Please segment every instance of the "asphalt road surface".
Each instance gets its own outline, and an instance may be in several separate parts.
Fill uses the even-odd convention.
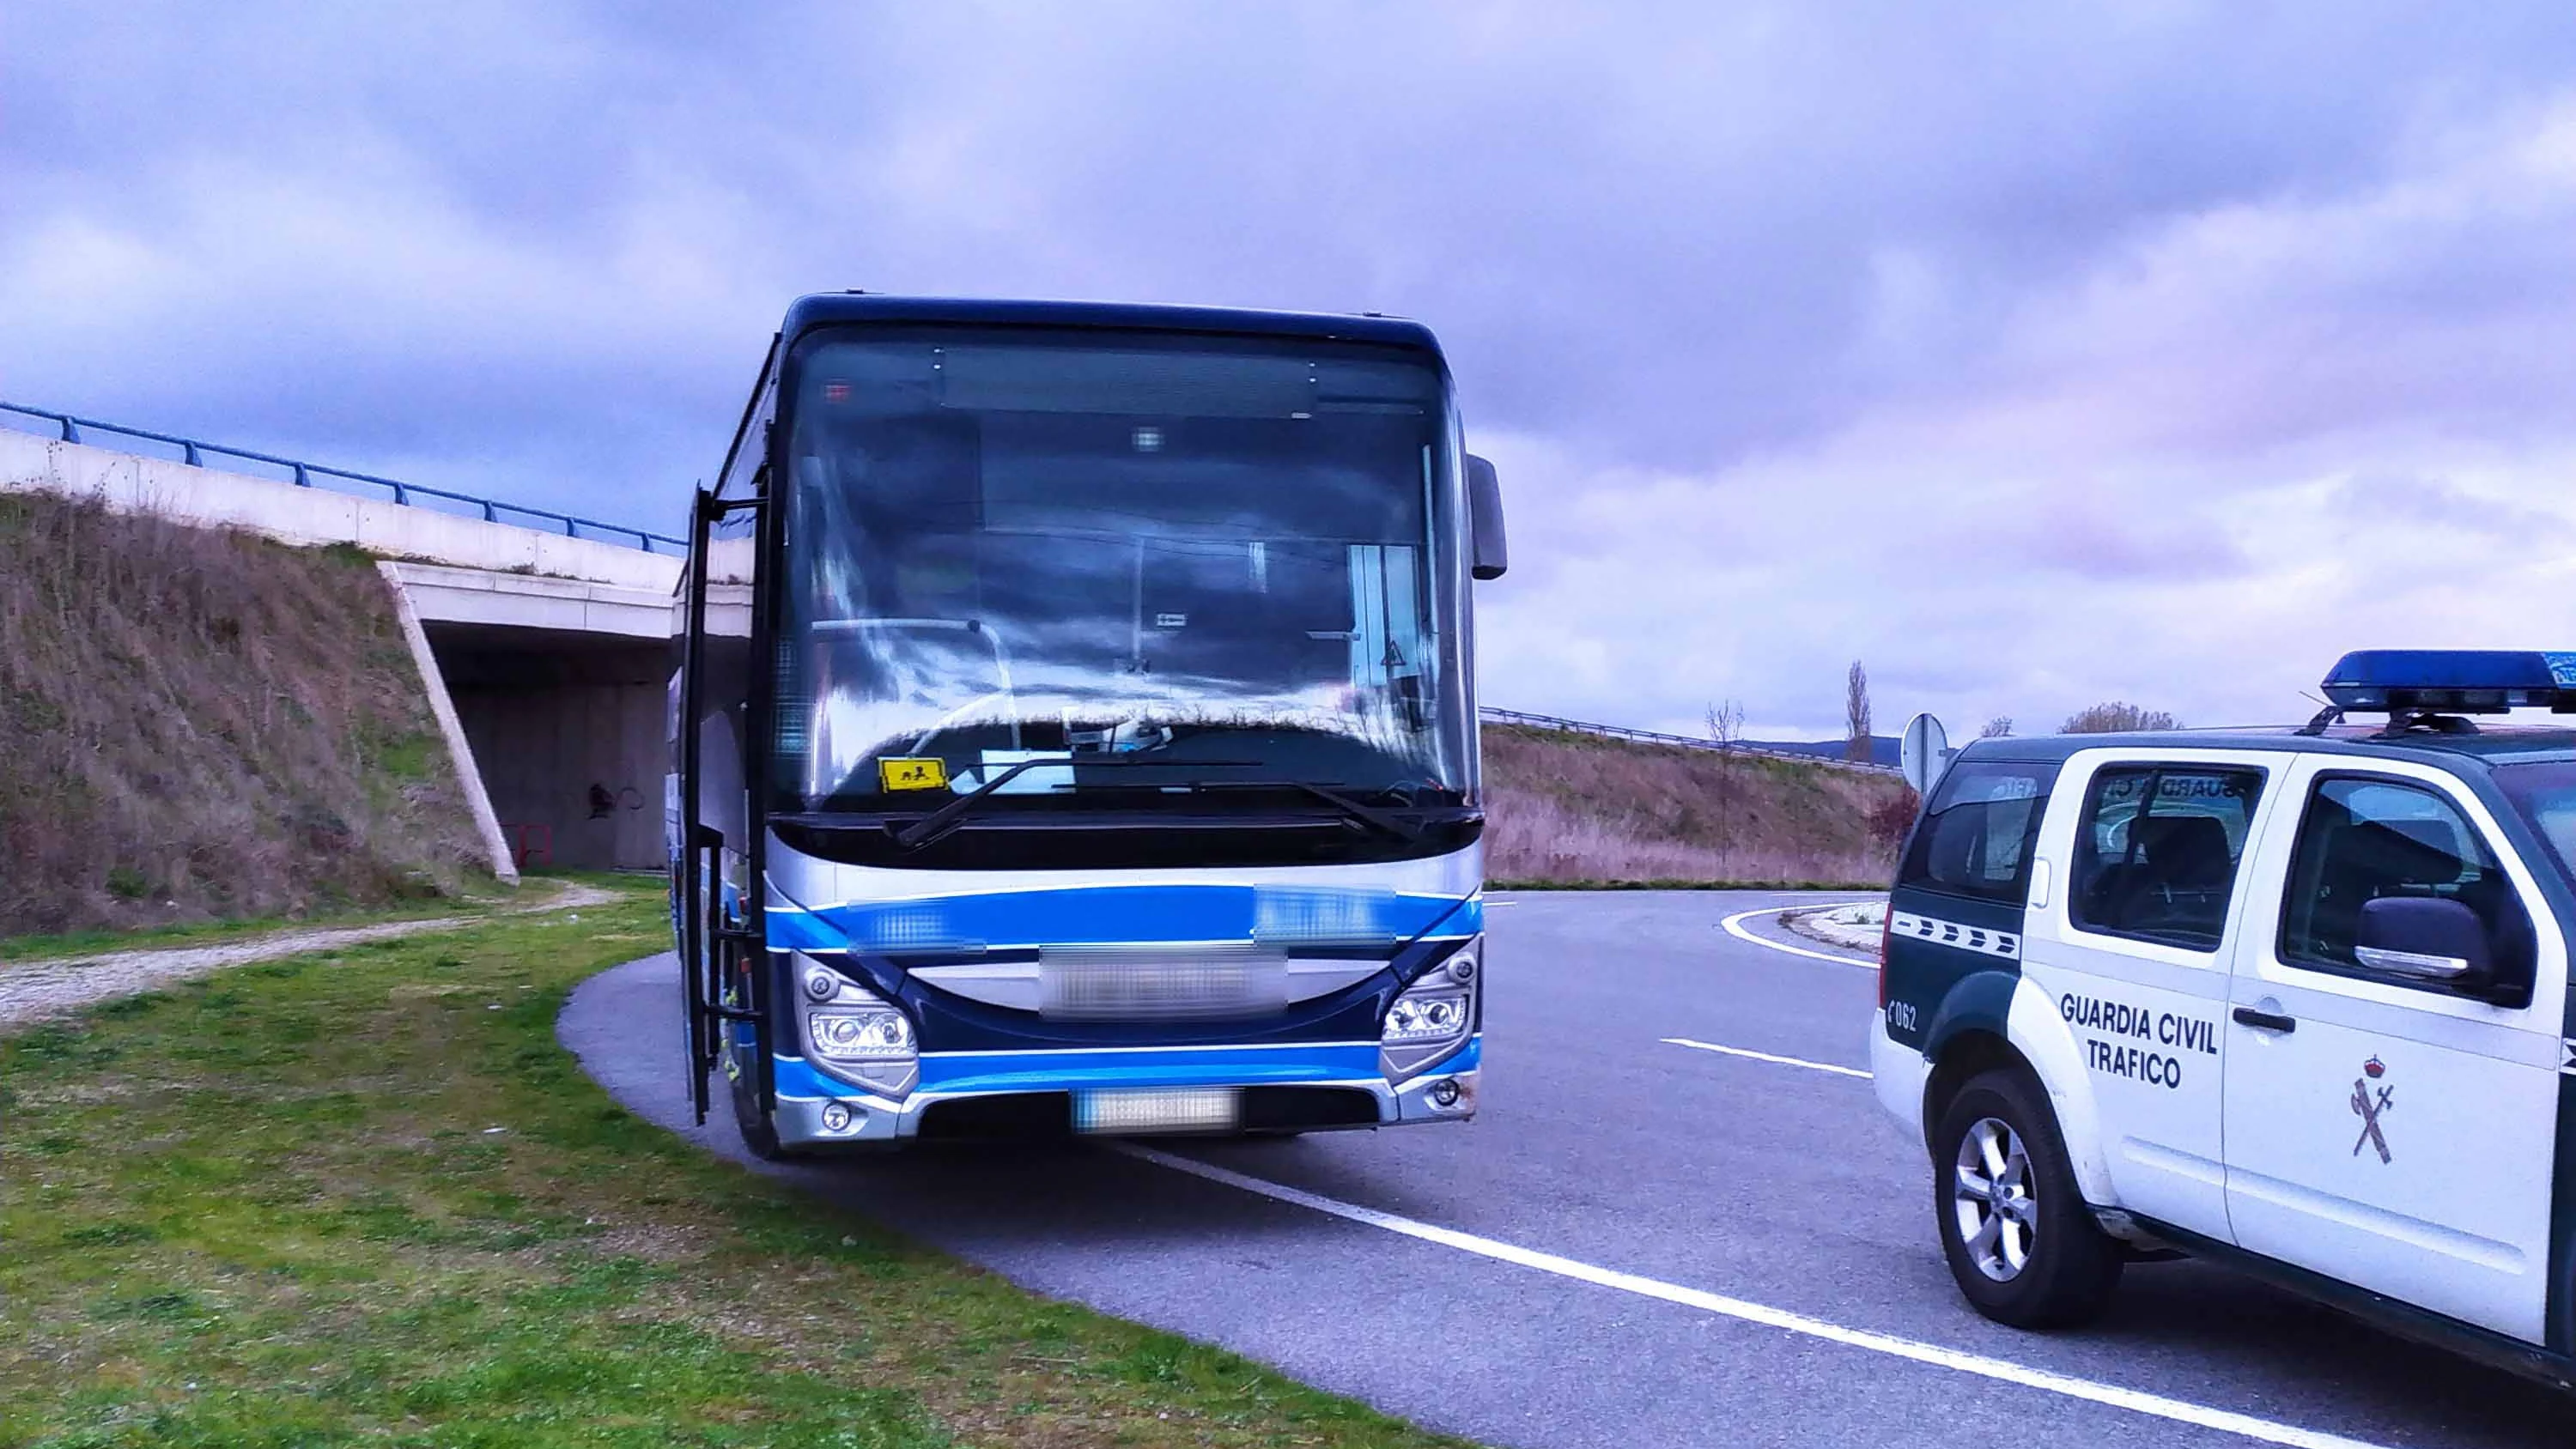
[[[1982,1321],[1959,1300],[1936,1249],[1925,1156],[1879,1110],[1863,1070],[1875,972],[1776,927],[1775,907],[1836,897],[1722,893],[1524,893],[1490,900],[1486,1063],[1477,1122],[1254,1143],[1174,1139],[1048,1151],[951,1149],[765,1169],[1029,1287],[1228,1348],[1431,1427],[1510,1446],[1885,1445],[2564,1445],[2576,1441],[2576,1402],[2380,1331],[2198,1262],[2133,1267],[2111,1316],[2086,1332],[2031,1336]],[[558,1029],[592,1073],[632,1109],[729,1155],[745,1156],[727,1115],[688,1127],[673,960],[665,955],[611,970],[579,988]]]

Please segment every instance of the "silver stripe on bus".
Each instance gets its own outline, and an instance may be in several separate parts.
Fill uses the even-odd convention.
[[[1922,940],[2010,960],[2021,959],[2021,937],[2016,933],[1969,926],[1904,912],[1892,912],[1890,936]]]

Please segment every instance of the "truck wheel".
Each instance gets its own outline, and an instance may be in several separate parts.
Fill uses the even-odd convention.
[[[1944,1254],[1961,1292],[1982,1315],[2013,1327],[2034,1329],[2074,1326],[2095,1319],[2105,1310],[2125,1263],[2119,1245],[2097,1226],[2075,1183],[2061,1135],[2041,1089],[2021,1072],[1991,1071],[1972,1078],[1943,1112],[1933,1139],[1935,1209]]]

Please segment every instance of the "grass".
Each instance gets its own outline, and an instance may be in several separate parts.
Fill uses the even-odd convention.
[[[240,531],[190,526],[146,513],[114,513],[95,502],[16,493],[0,502],[0,788],[0,935],[69,933],[374,907],[450,896],[484,870],[481,847],[384,582],[371,559],[353,548],[296,549]]]
[[[150,1446],[1123,1445],[1425,1446],[1454,1443],[1286,1380],[1233,1355],[1029,1294],[693,1149],[613,1105],[552,1040],[552,1020],[572,983],[662,940],[662,901],[649,882],[629,882],[616,906],[497,920],[462,932],[249,966],[0,1041],[0,1098],[10,1153],[0,1201],[0,1445],[69,1449]]]

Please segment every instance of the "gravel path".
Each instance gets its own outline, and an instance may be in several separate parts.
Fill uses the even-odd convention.
[[[293,955],[467,927],[502,916],[568,910],[613,901],[613,892],[567,881],[545,899],[513,905],[499,912],[343,927],[289,930],[211,945],[129,950],[83,956],[44,958],[0,964],[0,1025],[18,1024],[63,1015],[87,1005],[139,993],[229,967]]]

